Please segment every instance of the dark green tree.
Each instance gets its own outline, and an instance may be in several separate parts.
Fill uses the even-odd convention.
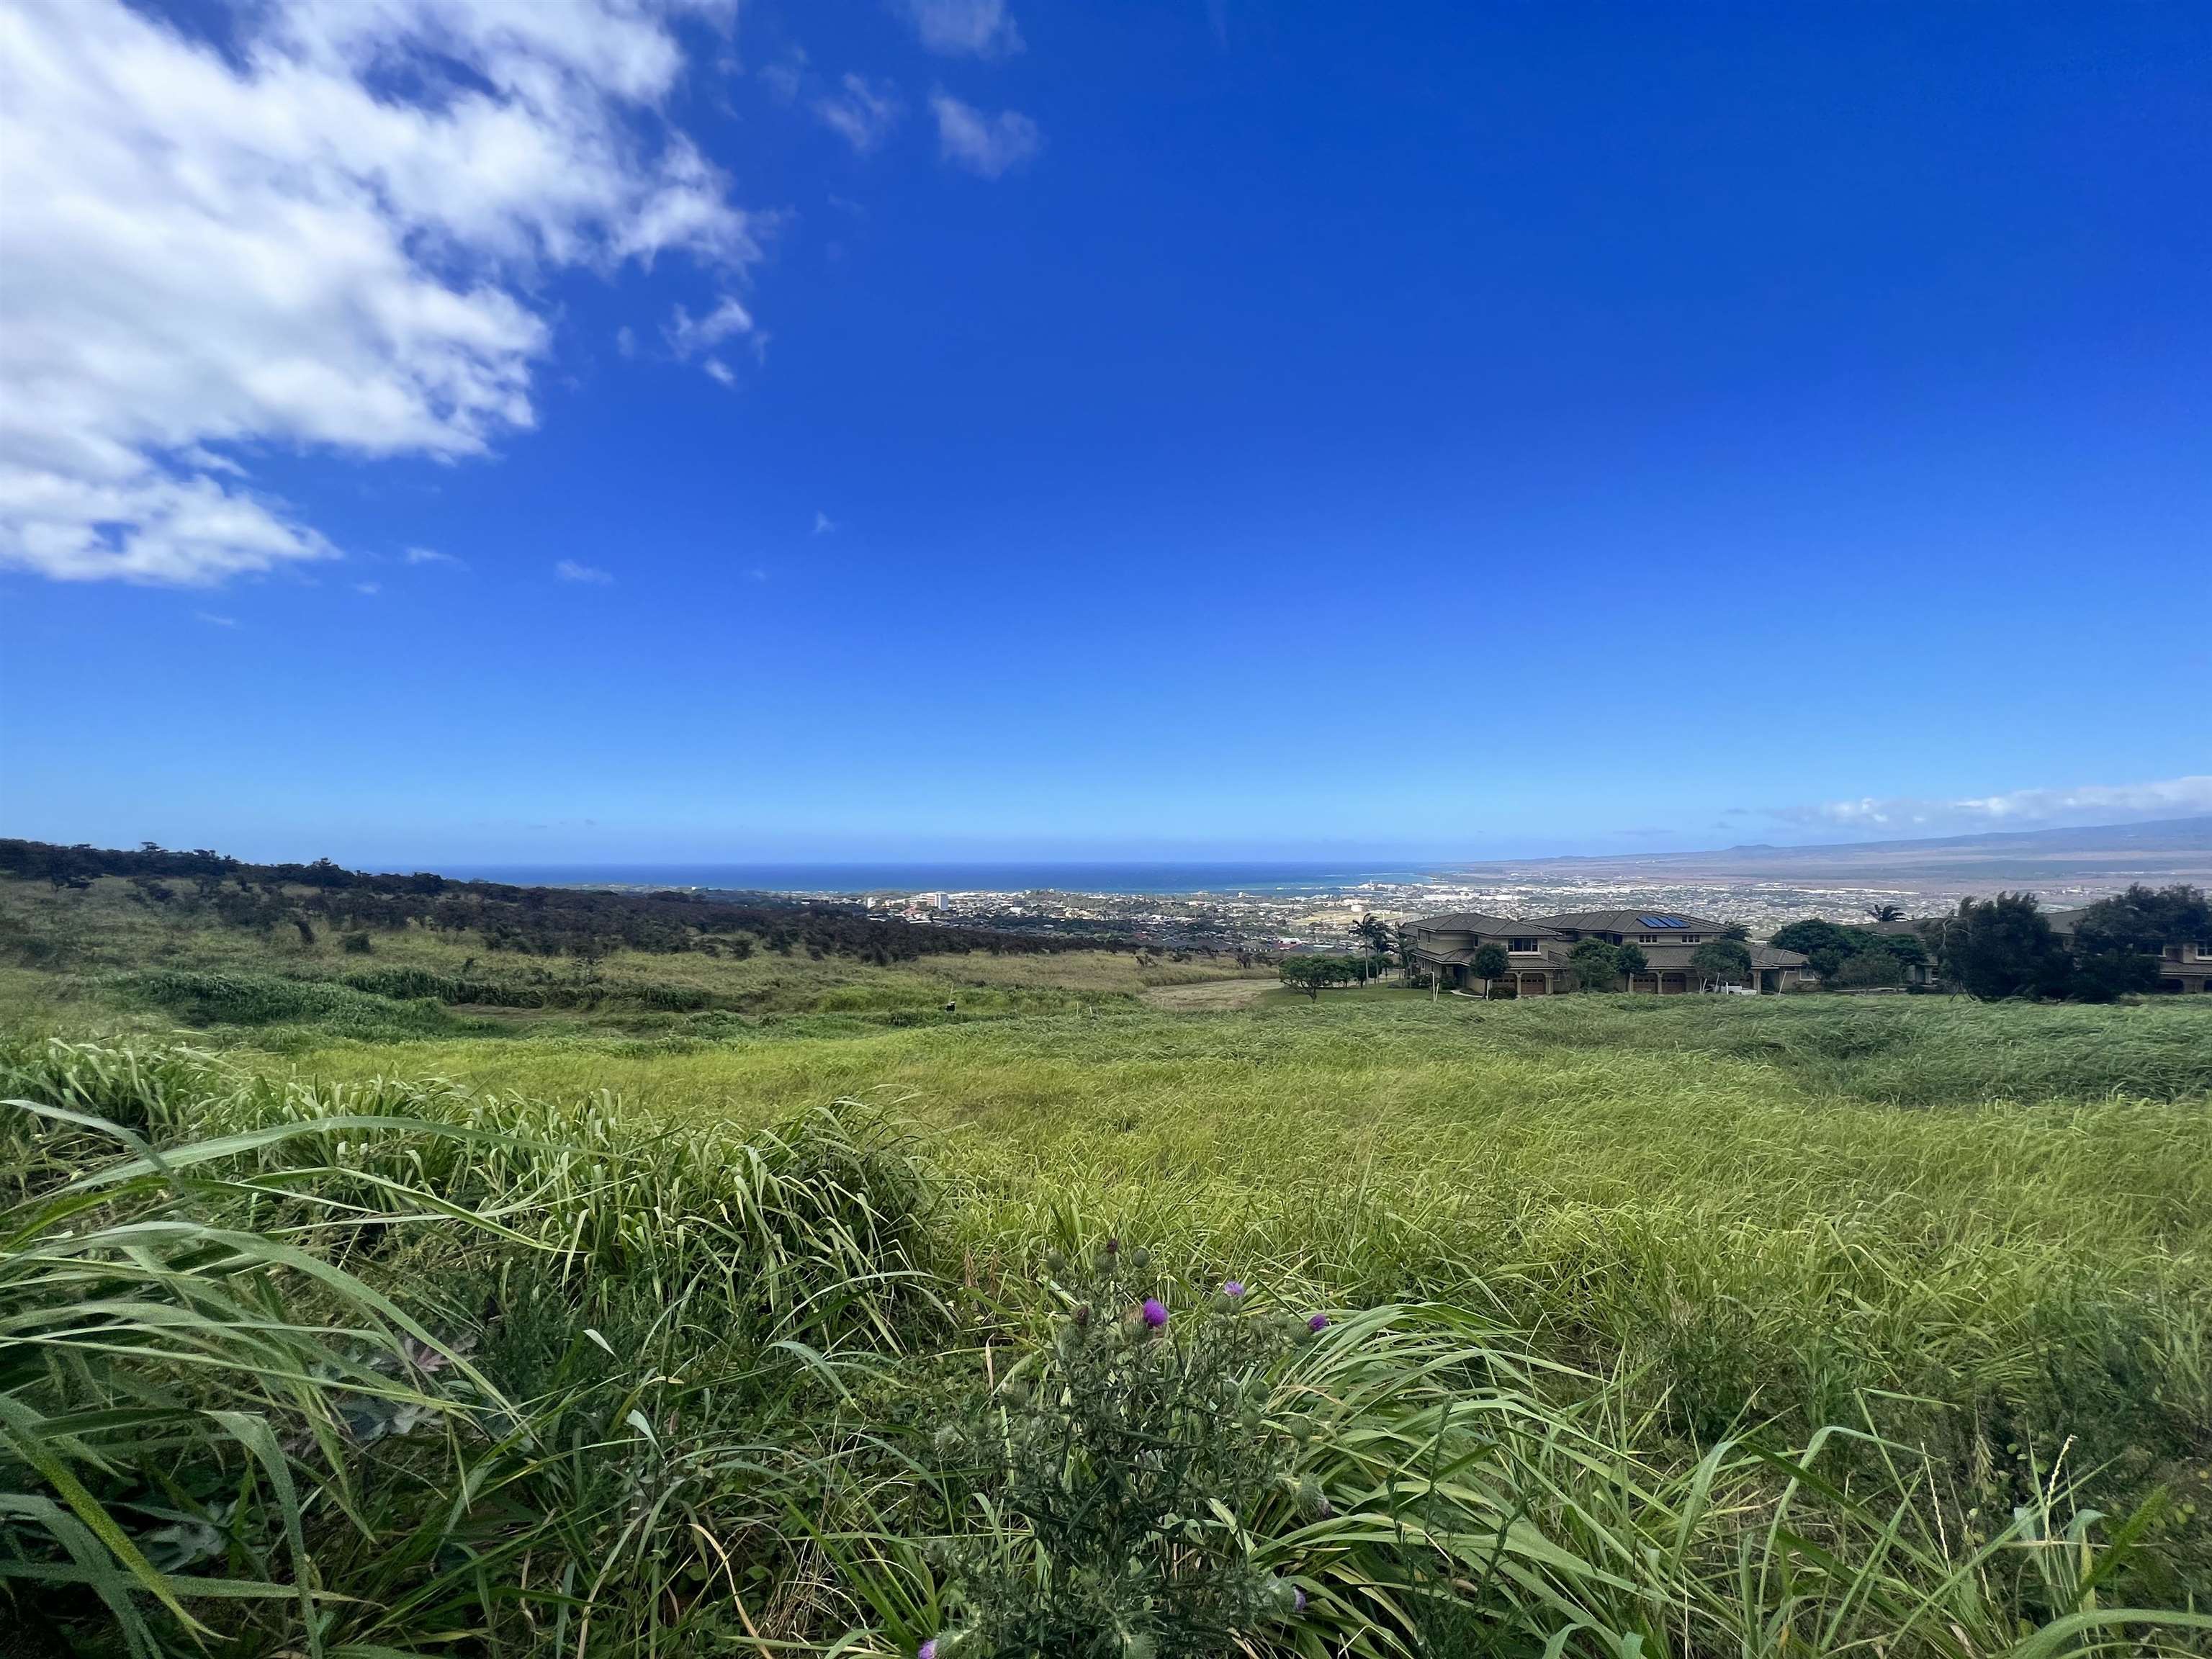
[[[1471,964],[1473,971],[1482,985],[1485,999],[1488,997],[1492,983],[1509,971],[1510,959],[1506,951],[1495,943],[1480,945],[1475,952]]]
[[[1881,933],[1867,930],[1851,930],[1857,936],[1856,955],[1864,957],[1887,958],[1896,963],[1901,970],[1924,965],[1930,959],[1926,943],[1917,934]]]
[[[1875,923],[1885,923],[1902,920],[1904,913],[1899,907],[1893,903],[1881,902],[1866,907],[1864,913]]]
[[[2025,995],[2060,997],[2067,991],[2073,969],[2069,957],[2031,894],[2001,892],[1989,899],[1962,898],[1956,915],[1944,931],[1942,965],[1945,974],[1969,994],[1985,1000]]]
[[[1809,918],[1788,924],[1773,934],[1771,942],[1776,948],[1802,954],[1824,978],[1834,978],[1843,965],[1859,949],[1860,937],[1856,931],[1821,918]]]
[[[1698,947],[1692,958],[1692,967],[1706,986],[1741,981],[1750,975],[1752,964],[1748,949],[1742,941],[1724,937],[1707,941]]]
[[[1632,985],[1636,975],[1649,970],[1649,959],[1639,945],[1628,941],[1615,948],[1614,954],[1616,969],[1626,982]]]
[[[2156,890],[2137,883],[2118,896],[2093,903],[2078,921],[2074,936],[2071,994],[2084,1001],[2109,1001],[2120,995],[2150,991],[2157,986],[2161,951],[2165,946],[2212,939],[2212,910],[2203,890],[2183,884]]]
[[[1588,992],[1611,990],[1615,986],[1619,971],[1617,950],[1602,939],[1585,939],[1577,942],[1569,952],[1569,972],[1577,988]]]

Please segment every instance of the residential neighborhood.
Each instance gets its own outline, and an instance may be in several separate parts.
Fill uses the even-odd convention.
[[[1635,945],[1643,956],[1643,968],[1623,975],[1626,990],[1665,995],[1720,988],[1721,978],[1703,973],[1692,962],[1701,945],[1739,935],[1726,923],[1669,911],[1620,909],[1566,913],[1523,921],[1467,911],[1423,918],[1407,925],[1413,933],[1409,960],[1414,977],[1434,975],[1454,989],[1487,989],[1476,959],[1486,945],[1504,951],[1505,969],[1495,981],[1522,997],[1554,994],[1572,988],[1571,956],[1577,943],[1592,939],[1613,946]],[[1734,978],[1739,989],[1772,994],[1811,984],[1815,978],[1804,955],[1745,940],[1750,970]]]

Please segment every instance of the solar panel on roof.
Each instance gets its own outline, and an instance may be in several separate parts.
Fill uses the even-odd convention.
[[[1684,920],[1672,916],[1644,915],[1638,917],[1638,921],[1644,926],[1655,928],[1680,928],[1687,925]]]

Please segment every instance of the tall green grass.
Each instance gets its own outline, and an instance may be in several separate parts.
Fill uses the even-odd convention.
[[[1731,1129],[1734,1095],[1664,1115],[1597,1054],[1599,1081],[1532,1024],[1476,1050],[1493,1073],[1468,1141],[1442,1141],[1468,1099],[1400,1094],[1395,1133],[1370,1123],[1358,1158],[1291,1097],[1285,1118],[1198,1121],[1170,1088],[1077,1096],[1051,1130],[1006,1102],[946,1137],[928,1105],[779,1107],[770,1089],[703,1111],[707,1054],[622,1063],[694,1070],[680,1109],[386,1077],[317,1079],[191,1050],[19,1041],[0,1053],[13,1196],[0,1237],[0,1617],[52,1652],[595,1655],[908,1650],[947,1615],[927,1542],[974,1523],[933,1437],[1048,1333],[1060,1312],[1039,1253],[1124,1232],[1200,1279],[1231,1268],[1281,1306],[1332,1305],[1336,1324],[1268,1375],[1270,1421],[1310,1425],[1294,1455],[1328,1513],[1285,1494],[1238,1516],[1263,1561],[1307,1586],[1310,1613],[1267,1641],[1283,1653],[1970,1656],[2203,1651],[2205,1425],[2201,1163],[2185,1105],[1899,1108],[1786,1100]],[[1129,1023],[1097,1040],[1134,1072],[1243,1065],[1247,1022]],[[1375,1066],[1334,1049],[1308,1055],[1323,1100],[1363,1073]],[[1641,1121],[1654,1127],[1577,1188],[1566,1171]],[[1524,1065],[1555,1079],[1547,1125],[1516,1103]],[[815,1045],[760,1045],[737,1058],[799,1065]],[[927,1057],[953,1033],[877,1037]],[[835,1062],[811,1073],[817,1102],[843,1080]]]

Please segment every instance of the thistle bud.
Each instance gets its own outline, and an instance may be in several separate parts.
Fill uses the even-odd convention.
[[[1146,1272],[1152,1265],[1152,1256],[1149,1249],[1140,1247],[1129,1253],[1128,1263],[1130,1271],[1139,1274]]]
[[[939,1455],[951,1455],[961,1447],[963,1437],[958,1428],[950,1424],[939,1427],[933,1438],[933,1444]]]
[[[1297,1504],[1301,1514],[1309,1519],[1324,1519],[1333,1513],[1332,1507],[1318,1483],[1310,1476],[1299,1480],[1297,1488]]]

